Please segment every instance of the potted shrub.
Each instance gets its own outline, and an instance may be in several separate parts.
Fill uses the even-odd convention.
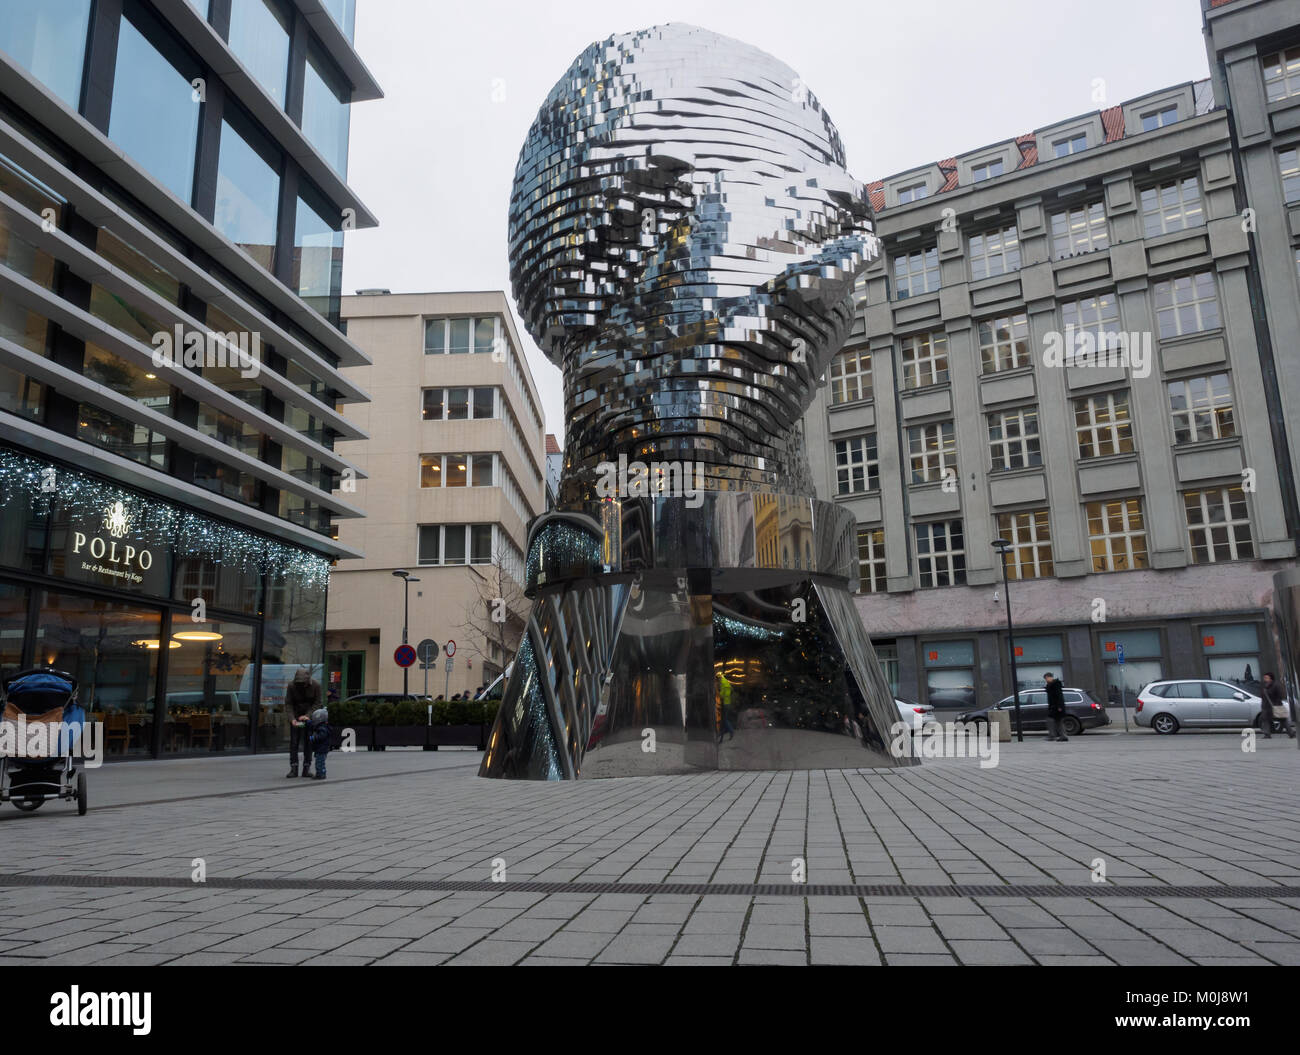
[[[486,741],[486,733],[483,727],[484,706],[480,702],[460,700],[446,702],[445,720],[442,724],[436,725],[433,731],[433,740],[438,746],[471,746],[484,749]]]

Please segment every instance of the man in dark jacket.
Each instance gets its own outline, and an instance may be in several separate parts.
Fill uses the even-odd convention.
[[[1295,736],[1295,731],[1291,726],[1289,708],[1280,688],[1271,672],[1263,674],[1261,697],[1260,729],[1266,738],[1271,738],[1273,721],[1280,710],[1283,730],[1290,736]]]
[[[1048,741],[1066,742],[1068,738],[1064,735],[1063,726],[1063,719],[1066,714],[1063,688],[1050,672],[1044,675],[1048,714],[1047,723]]]
[[[308,668],[300,667],[287,687],[284,702],[286,715],[290,721],[290,769],[286,776],[290,778],[298,777],[298,753],[301,742],[303,757],[302,777],[311,776],[312,749],[308,741],[310,715],[321,706],[321,696],[319,684],[312,679]]]

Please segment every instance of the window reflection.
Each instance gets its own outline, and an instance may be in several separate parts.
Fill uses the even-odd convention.
[[[285,103],[289,53],[289,33],[286,19],[278,4],[268,0],[231,0],[228,42],[231,50],[282,108]]]
[[[248,746],[251,714],[253,627],[214,620],[194,625],[186,616],[173,616],[172,641],[181,643],[179,649],[169,649],[169,654],[162,747],[164,752],[214,751]]]
[[[120,22],[108,136],[153,177],[185,203],[191,200],[200,105],[193,97],[192,78],[199,74],[195,68],[182,73],[180,48],[166,36],[166,32],[136,4],[127,5],[128,16]],[[159,46],[169,52],[165,57]]]
[[[78,109],[91,4],[90,0],[40,0],[39,4],[9,1],[4,6],[3,16],[0,20],[0,49],[6,52],[73,110]]]
[[[297,204],[291,284],[296,291],[313,309],[332,322],[337,322],[340,304],[343,238],[340,228],[322,218],[324,207],[319,211],[300,196]]]
[[[242,116],[233,111],[234,124],[230,119],[222,122],[214,220],[214,226],[254,260],[269,271],[273,269],[280,181],[275,168],[267,159],[276,157],[275,149],[268,143],[253,145],[263,138]]]
[[[306,138],[342,177],[346,178],[347,168],[350,105],[350,89],[342,77],[336,72],[327,56],[312,45],[308,51],[304,83],[303,108],[301,127]]]

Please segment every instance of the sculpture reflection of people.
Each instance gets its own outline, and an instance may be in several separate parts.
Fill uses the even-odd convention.
[[[321,706],[321,693],[319,684],[312,679],[308,668],[300,667],[287,687],[284,702],[286,714],[290,717],[290,769],[286,776],[290,778],[298,777],[298,753],[301,744],[303,756],[302,777],[311,776],[312,750],[309,741],[309,725],[310,715]]]
[[[718,671],[716,675],[715,702],[718,732],[718,742],[721,742],[725,731],[729,739],[734,738],[734,731],[730,717],[732,685],[722,672]]]

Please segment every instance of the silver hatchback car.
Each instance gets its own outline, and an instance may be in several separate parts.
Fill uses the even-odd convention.
[[[1152,727],[1157,733],[1174,734],[1182,727],[1223,728],[1243,728],[1256,724],[1262,705],[1261,698],[1227,682],[1212,680],[1181,679],[1153,682],[1141,690],[1135,703],[1135,720],[1139,726]]]

